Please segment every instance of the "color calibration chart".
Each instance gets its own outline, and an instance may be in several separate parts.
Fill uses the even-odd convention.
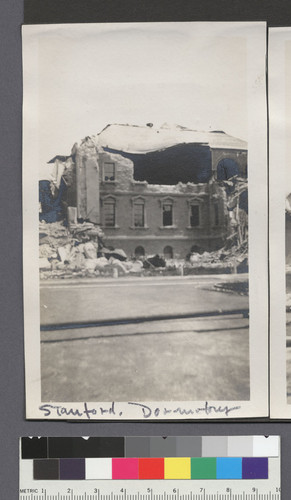
[[[170,436],[168,437],[23,437],[20,441],[20,500],[280,500],[280,438],[276,436]]]

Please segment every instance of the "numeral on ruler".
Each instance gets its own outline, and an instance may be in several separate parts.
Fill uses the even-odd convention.
[[[280,490],[279,486],[274,493],[272,491],[261,493],[257,489],[249,493],[244,492],[238,493],[232,493],[231,489],[226,489],[229,491],[213,493],[207,493],[205,488],[201,488],[199,493],[191,493],[179,495],[179,489],[174,489],[172,493],[167,492],[155,494],[153,491],[143,494],[138,493],[134,494],[126,494],[126,490],[118,494],[111,492],[111,494],[103,494],[98,490],[92,493],[86,492],[82,494],[78,493],[74,493],[73,489],[69,488],[67,492],[62,494],[58,493],[50,494],[45,489],[42,493],[36,492],[24,493],[20,493],[20,500],[281,500]]]

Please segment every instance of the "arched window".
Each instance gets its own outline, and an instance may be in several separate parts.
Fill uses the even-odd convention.
[[[140,257],[145,255],[145,250],[143,246],[137,246],[135,249],[135,257],[139,258]]]
[[[202,248],[198,245],[193,245],[191,248],[191,253],[195,253],[202,254],[203,252]]]
[[[173,249],[172,247],[168,245],[169,246],[165,246],[163,252],[165,260],[166,259],[172,259],[173,257]]]
[[[230,158],[225,158],[221,160],[220,160],[217,166],[217,180],[220,181],[226,180],[237,175],[239,175],[239,167],[238,163],[234,160]]]

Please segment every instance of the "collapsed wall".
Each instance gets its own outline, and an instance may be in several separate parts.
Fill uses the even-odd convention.
[[[129,257],[136,255],[137,249],[145,255],[157,253],[167,255],[167,258],[184,259],[193,252],[200,256],[206,252],[214,252],[225,247],[227,253],[236,248],[243,256],[247,256],[247,180],[238,176],[235,161],[225,160],[225,154],[220,153],[219,171],[213,172],[213,156],[207,144],[181,144],[146,153],[130,153],[101,146],[97,136],[85,138],[79,145],[75,144],[70,157],[56,157],[55,165],[57,171],[53,182],[40,185],[42,194],[42,210],[39,219],[48,222],[64,221],[72,231],[79,224],[88,223],[103,230],[105,245],[115,248],[122,248]],[[137,202],[144,212],[142,224],[136,225],[134,211],[134,207]],[[171,223],[163,224],[163,207],[165,203],[172,210]],[[110,203],[112,211],[110,226],[106,225],[105,208]],[[191,223],[191,208],[194,204],[197,208],[193,213]],[[246,173],[244,155],[242,172]],[[221,254],[216,254],[215,260],[221,260]],[[46,191],[44,198],[43,187]],[[198,261],[203,257],[197,257]]]
[[[133,165],[133,174],[134,180],[141,181],[146,181],[150,184],[167,185],[174,185],[180,182],[185,184],[189,182],[196,184],[199,183],[205,183],[209,181],[212,175],[211,156],[209,145],[190,143],[188,144],[179,144],[155,151],[140,154],[121,151],[108,148],[103,149],[110,153],[117,153],[132,161]]]

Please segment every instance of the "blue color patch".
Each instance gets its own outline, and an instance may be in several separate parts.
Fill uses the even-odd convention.
[[[218,457],[216,462],[217,468],[217,479],[242,479],[242,458],[238,457]]]

